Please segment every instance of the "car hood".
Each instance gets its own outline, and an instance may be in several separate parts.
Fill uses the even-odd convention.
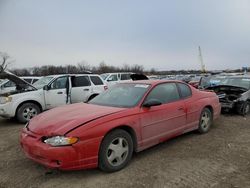
[[[4,71],[0,73],[0,79],[7,79],[13,82],[18,86],[19,86],[19,88],[25,89],[29,87],[33,89],[33,90],[37,90],[36,89],[35,87],[24,80],[13,74],[7,71]]]
[[[33,118],[29,123],[27,127],[30,131],[40,135],[44,136],[63,135],[75,128],[95,120],[115,113],[125,110],[125,108],[117,108],[97,105],[82,103],[75,103],[77,104],[66,105],[59,107],[53,109],[45,112]]]

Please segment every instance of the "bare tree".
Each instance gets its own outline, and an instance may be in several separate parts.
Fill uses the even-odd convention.
[[[11,58],[8,54],[4,52],[0,52],[0,72],[2,72],[7,69],[7,67],[14,61],[12,60],[11,59]]]

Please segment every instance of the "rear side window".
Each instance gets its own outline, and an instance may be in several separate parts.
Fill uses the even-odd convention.
[[[178,85],[180,92],[181,97],[184,98],[190,97],[192,94],[190,87],[188,85],[180,83],[178,83]]]
[[[101,79],[97,76],[90,76],[91,81],[95,84],[93,85],[103,85],[103,83]]]
[[[146,99],[146,102],[153,99],[161,101],[162,104],[167,103],[178,100],[180,98],[179,95],[178,90],[176,84],[172,83],[168,83],[164,84],[161,84],[155,87],[149,94]]]
[[[121,80],[130,80],[131,79],[130,74],[121,74]]]
[[[72,77],[72,87],[77,87],[90,86],[91,84],[89,79],[88,76],[80,76],[76,77]]]

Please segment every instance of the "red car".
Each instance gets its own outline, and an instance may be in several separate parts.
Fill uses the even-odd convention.
[[[200,91],[182,82],[176,81],[163,81],[152,80],[148,81],[139,81],[117,84],[111,88],[90,101],[88,104],[84,103],[73,104],[56,108],[45,112],[33,118],[22,130],[20,142],[23,150],[27,157],[50,168],[56,168],[65,170],[69,170],[93,168],[99,167],[101,170],[109,172],[118,171],[127,165],[132,156],[133,152],[138,152],[164,141],[192,130],[197,130],[201,133],[205,133],[209,131],[213,120],[219,116],[221,108],[218,98],[215,93],[211,92]]]

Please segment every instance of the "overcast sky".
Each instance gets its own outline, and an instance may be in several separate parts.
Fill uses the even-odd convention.
[[[31,67],[37,65],[58,65],[75,64],[83,60],[92,65],[98,65],[102,60],[111,65],[136,64],[141,64],[147,69],[154,68],[158,70],[183,69],[200,69],[198,58],[198,46],[201,45],[204,62],[208,69],[216,69],[239,68],[243,66],[250,66],[250,0],[145,0],[69,0],[0,0],[0,51],[6,52],[15,59],[14,68]]]

